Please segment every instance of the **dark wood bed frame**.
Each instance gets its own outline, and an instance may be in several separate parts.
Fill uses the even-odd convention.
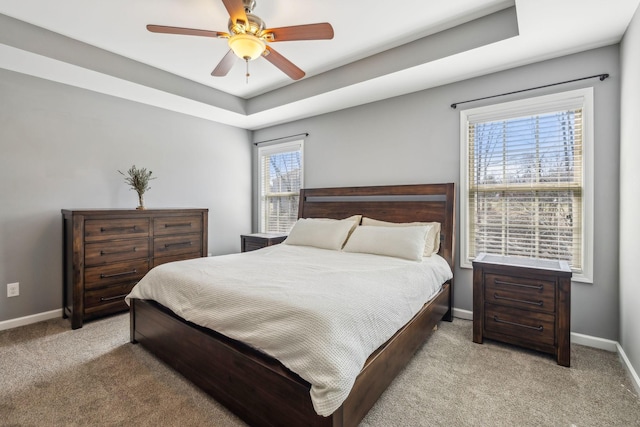
[[[452,321],[453,291],[453,280],[449,280],[435,298],[423,306],[418,314],[368,358],[348,397],[341,407],[328,417],[318,416],[313,408],[309,394],[310,384],[272,358],[241,343],[184,320],[154,301],[132,299],[130,308],[131,342],[142,344],[145,348],[191,381],[252,426],[356,426],[424,342],[441,319]],[[356,214],[392,222],[435,221],[442,223],[440,253],[453,269],[455,237],[455,184],[438,184],[310,189],[301,190],[299,217],[343,218]]]

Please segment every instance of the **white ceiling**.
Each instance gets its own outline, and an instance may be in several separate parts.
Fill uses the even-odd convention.
[[[245,82],[245,66],[240,58],[226,78],[212,77],[210,73],[229,48],[224,39],[149,33],[145,24],[153,24],[227,31],[228,14],[220,0],[0,0],[0,13],[170,73],[238,98],[239,108],[229,108],[221,104],[157,88],[139,81],[132,82],[107,72],[97,71],[7,42],[0,44],[0,67],[41,77],[249,129],[254,129],[402,94],[546,59],[619,42],[640,0],[515,0],[519,35],[411,65],[403,69],[390,69],[358,79],[348,64],[402,45],[513,5],[513,0],[457,0],[437,1],[414,0],[376,2],[359,0],[258,0],[254,13],[262,18],[269,28],[329,21],[336,32],[333,40],[273,43],[273,47],[307,73],[306,79],[294,82],[262,57],[251,62],[249,84]],[[344,85],[327,84],[327,89],[307,90],[311,86],[335,79],[341,71],[348,76]],[[252,109],[260,101],[268,105]],[[12,38],[5,35],[0,42]]]

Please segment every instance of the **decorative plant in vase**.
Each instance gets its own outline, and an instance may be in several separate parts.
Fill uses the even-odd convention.
[[[139,206],[135,209],[145,209],[144,204],[144,198],[143,196],[146,191],[150,189],[149,185],[149,181],[157,177],[152,177],[152,171],[149,171],[145,168],[138,169],[134,164],[127,172],[126,174],[118,170],[121,175],[125,176],[125,181],[131,188],[137,192],[139,200]]]

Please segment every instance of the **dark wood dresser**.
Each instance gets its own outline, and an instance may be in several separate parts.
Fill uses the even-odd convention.
[[[287,236],[286,234],[266,233],[255,233],[253,234],[241,235],[241,252],[246,252],[255,250],[280,243],[285,240]]]
[[[124,298],[149,269],[167,262],[207,256],[208,240],[208,209],[157,209],[139,210],[117,209],[62,210],[63,222],[63,318],[71,317],[72,329],[80,328],[85,320],[127,310]]]
[[[571,270],[566,262],[481,254],[473,262],[473,342],[480,343],[486,338],[518,345],[554,355],[559,365],[570,367],[570,340]]]

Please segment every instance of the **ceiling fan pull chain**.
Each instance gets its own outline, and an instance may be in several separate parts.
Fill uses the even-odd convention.
[[[249,75],[250,77],[249,70],[249,61],[247,57],[245,57],[246,67],[246,84],[250,83],[249,82]]]

